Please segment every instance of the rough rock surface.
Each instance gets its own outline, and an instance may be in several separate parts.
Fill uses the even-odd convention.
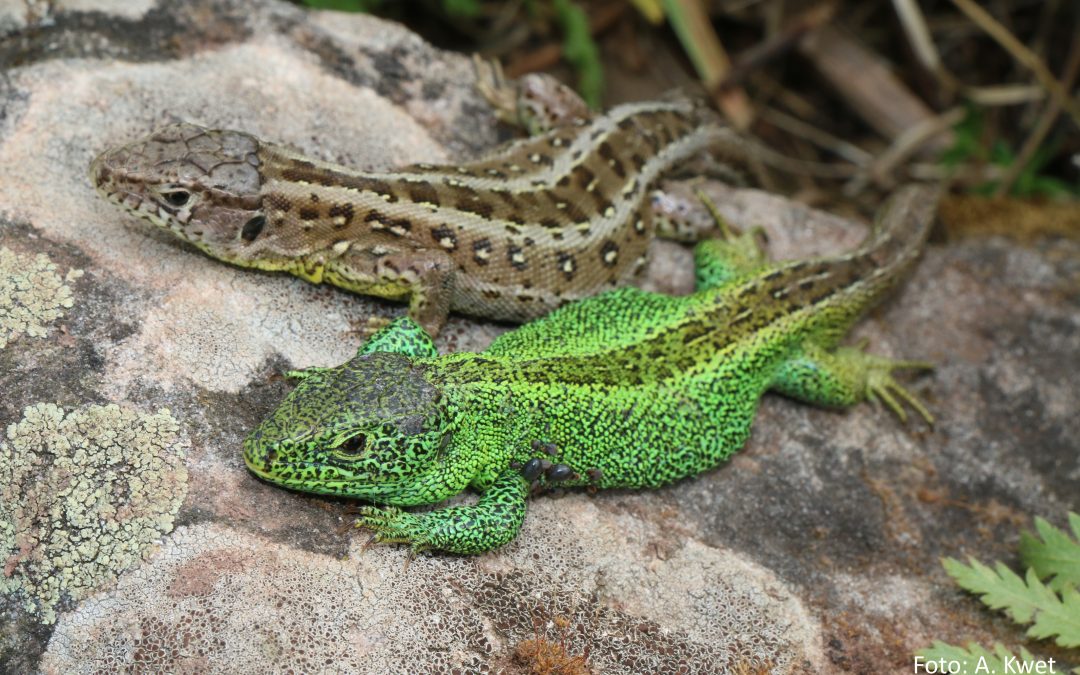
[[[96,198],[85,175],[94,154],[176,118],[252,131],[320,157],[368,168],[468,156],[498,141],[498,126],[474,90],[468,59],[439,52],[398,26],[362,17],[306,12],[278,2],[115,3],[85,0],[0,8],[0,339],[0,489],[4,490],[0,518],[0,671],[65,673],[132,669],[182,672],[319,671],[520,671],[514,647],[538,636],[582,656],[595,672],[714,672],[766,666],[780,672],[910,672],[910,653],[935,639],[1019,642],[1019,636],[949,584],[937,561],[943,555],[1014,559],[1017,528],[1038,513],[1060,524],[1067,509],[1079,510],[1080,248],[1074,240],[1047,241],[1025,248],[999,239],[932,245],[909,284],[856,331],[880,353],[933,359],[941,368],[914,385],[940,418],[937,427],[905,426],[871,405],[834,413],[767,396],[747,447],[725,467],[655,492],[572,493],[533,501],[521,537],[503,550],[479,557],[422,556],[404,570],[406,551],[387,546],[360,553],[365,534],[341,531],[349,505],[285,492],[247,475],[238,452],[243,435],[288,391],[281,370],[344,361],[359,341],[352,329],[370,315],[397,315],[403,308],[274,275],[247,272],[209,260]],[[759,192],[711,187],[726,216],[738,226],[765,225],[773,257],[790,257],[850,248],[864,228]],[[685,292],[689,281],[687,251],[662,244],[650,273],[654,288]],[[439,343],[443,350],[481,348],[506,327],[454,318]]]

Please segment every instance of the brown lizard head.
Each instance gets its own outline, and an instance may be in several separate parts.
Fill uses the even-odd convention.
[[[183,122],[165,127],[138,141],[105,151],[91,163],[89,173],[95,188],[107,199],[188,241],[215,257],[239,264],[251,255],[249,246],[259,235],[267,221],[260,202],[259,140],[244,132],[211,130]]]

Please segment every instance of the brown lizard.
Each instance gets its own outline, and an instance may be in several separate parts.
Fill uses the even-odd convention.
[[[634,283],[648,260],[649,244],[654,235],[688,241],[700,238],[702,226],[671,215],[670,204],[653,195],[659,178],[707,151],[719,159],[762,159],[762,150],[722,123],[716,114],[698,102],[682,99],[625,104],[593,117],[568,89],[544,77],[529,77],[508,97],[506,88],[488,88],[484,93],[506,113],[510,108],[535,135],[505,145],[480,158],[457,165],[418,164],[388,172],[364,172],[308,158],[240,131],[211,130],[190,124],[170,125],[139,141],[103,152],[90,166],[91,180],[103,196],[179,236],[213,257],[244,267],[285,271],[315,283],[329,283],[359,293],[409,302],[409,315],[434,335],[441,329],[449,310],[516,323],[536,318],[568,302],[611,288]]]

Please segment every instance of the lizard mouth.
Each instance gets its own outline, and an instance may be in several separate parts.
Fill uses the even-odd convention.
[[[245,455],[246,467],[258,478],[276,486],[303,492],[337,496],[383,503],[397,492],[398,481],[391,483],[379,483],[360,475],[342,476],[329,464],[305,461],[301,462],[279,463],[270,467],[261,466],[257,463],[248,461]],[[331,475],[327,475],[328,470],[334,470]]]

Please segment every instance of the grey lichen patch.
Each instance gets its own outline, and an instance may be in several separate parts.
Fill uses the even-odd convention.
[[[67,284],[82,275],[82,270],[70,270],[63,279],[56,272],[56,265],[43,253],[32,257],[19,254],[0,246],[0,348],[5,347],[10,340],[21,334],[33,337],[43,337],[47,335],[47,324],[63,316],[63,310],[74,305],[71,289]]]
[[[55,621],[57,604],[63,600],[77,600],[114,581],[119,573],[141,560],[153,543],[173,528],[173,519],[187,492],[187,473],[184,463],[188,442],[180,436],[178,423],[165,408],[149,415],[114,405],[90,406],[67,413],[54,403],[39,403],[25,409],[23,419],[8,426],[5,441],[0,443],[0,555],[3,559],[0,592],[23,594],[26,608],[47,624]]]

